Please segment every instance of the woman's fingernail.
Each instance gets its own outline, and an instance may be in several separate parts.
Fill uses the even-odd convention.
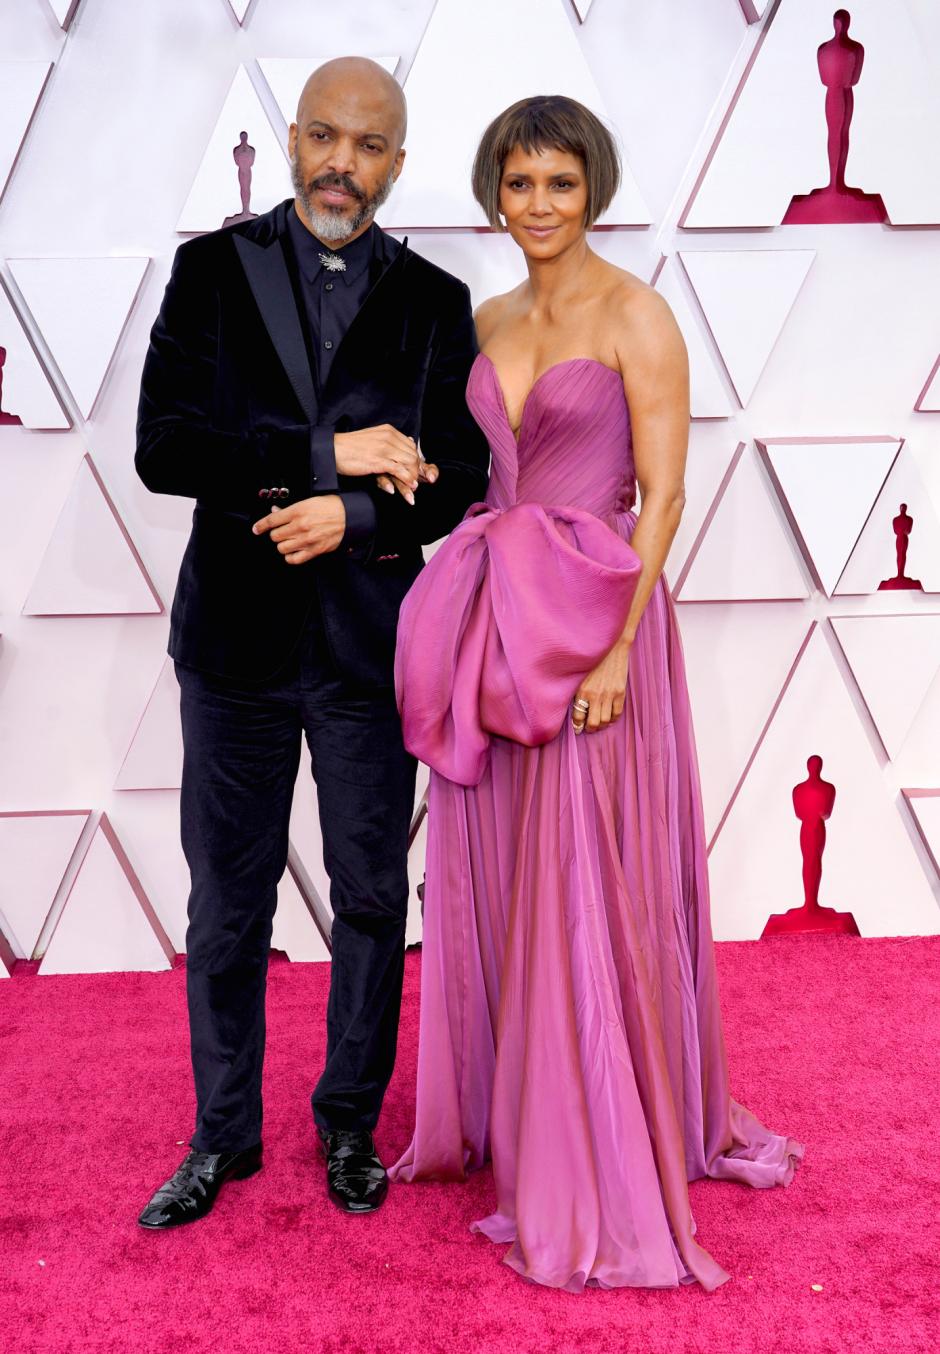
[[[415,502],[414,494],[409,490],[405,495],[406,500],[413,506]]]
[[[394,495],[395,491],[394,486],[388,483],[384,483],[382,486],[383,490],[387,493]]]

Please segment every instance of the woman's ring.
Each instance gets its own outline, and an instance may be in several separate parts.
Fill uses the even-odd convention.
[[[573,708],[574,708],[580,711],[588,712],[590,708],[590,703],[582,698],[578,698],[573,701]]]

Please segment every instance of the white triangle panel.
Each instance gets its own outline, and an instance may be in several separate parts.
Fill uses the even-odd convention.
[[[474,153],[485,127],[497,114],[519,99],[548,91],[574,97],[606,120],[603,100],[571,23],[565,0],[474,0],[437,0],[405,85],[409,111],[406,166],[381,216],[384,227],[457,227],[485,225],[485,217],[470,191],[470,172]],[[649,224],[651,217],[627,162],[623,165],[623,184],[602,221],[608,224]]]
[[[124,971],[157,971],[172,967],[173,948],[139,882],[106,816],[103,815],[55,926],[39,968],[40,975]]]
[[[762,18],[768,7],[769,0],[741,0],[741,4],[743,11],[748,23],[753,23],[757,22]]]
[[[817,66],[816,49],[834,36],[832,0],[787,0],[775,7],[736,90],[679,224],[687,228],[779,226],[793,197],[824,186],[829,180],[825,94]],[[940,221],[940,177],[924,169],[935,161],[940,137],[940,94],[933,59],[940,42],[940,13],[934,5],[910,4],[908,0],[858,0],[850,7],[849,39],[862,43],[865,61],[854,94],[845,177],[850,186],[881,196],[892,224],[934,224]]]
[[[242,24],[250,4],[252,0],[227,0],[239,24]]]
[[[939,355],[915,403],[915,410],[925,412],[940,412],[940,357]]]
[[[52,69],[52,63],[47,61],[1,61],[0,66],[0,199],[4,192],[36,109]]]
[[[897,576],[897,539],[893,526],[893,519],[899,515],[901,502],[907,504],[907,514],[912,520],[904,571],[906,577],[920,581],[924,592],[940,592],[940,520],[910,450],[905,447],[894,463],[835,590],[835,595],[854,595],[878,591],[880,582]],[[899,590],[889,594],[898,600],[916,598],[920,590]]]
[[[825,593],[831,596],[902,444],[897,438],[872,436],[855,439],[839,438],[808,439],[804,438],[758,439],[758,444],[809,563]]]
[[[81,0],[49,0],[50,5],[60,26],[64,30],[68,30]]]
[[[261,214],[292,194],[286,154],[274,133],[244,66],[239,66],[218,117],[176,228],[181,234],[214,231],[242,212],[238,165],[232,151],[241,144],[241,132],[247,132],[247,146],[254,148],[254,160],[250,167],[249,212],[255,215]]]
[[[0,286],[0,393],[0,427],[20,425],[32,429],[62,429],[70,427],[70,420],[61,405],[4,288]]]
[[[702,528],[723,483],[745,444],[739,441],[732,451],[729,446],[727,425],[719,420],[704,420],[691,423],[689,433],[689,445],[684,478],[686,499],[681,519],[671,545],[664,572],[672,591],[681,582],[686,564],[702,533]]]
[[[854,675],[889,756],[897,756],[940,669],[940,614],[832,617],[833,628]]]
[[[330,955],[324,940],[291,872],[289,867],[280,882],[271,943],[272,948],[284,951],[290,960],[297,962],[310,962],[329,961]]]
[[[742,407],[747,405],[787,319],[815,257],[815,250],[772,250],[708,251],[681,251],[679,256],[697,296]]]
[[[3,928],[19,959],[30,959],[89,815],[89,810],[61,811],[48,810],[29,813],[0,813],[0,912],[5,922]]]
[[[940,789],[903,789],[902,794],[911,812],[940,881]]]
[[[711,351],[681,284],[675,258],[666,259],[654,286],[665,298],[673,312],[687,346],[689,361],[691,418],[696,419],[728,418],[736,412],[722,377],[717,368]]]
[[[89,418],[132,307],[137,296],[149,261],[146,257],[99,257],[95,258],[21,258],[8,260],[13,277],[84,418]]]
[[[800,826],[792,804],[792,787],[806,779],[808,757],[822,756],[822,778],[836,786],[835,806],[827,822],[819,905],[853,913],[862,936],[922,935],[940,932],[940,912],[824,634],[818,627],[806,648],[708,859],[715,939],[758,939],[769,916],[799,906],[804,902]]]
[[[592,6],[594,0],[573,0],[575,11],[581,23],[585,22]]]
[[[743,603],[708,603],[678,606],[678,616],[689,685],[701,783],[707,840],[711,840],[807,636],[809,621],[802,603]]]
[[[300,94],[309,76],[333,57],[318,55],[307,57],[259,57],[260,69],[285,122],[289,127],[296,119],[296,112]],[[401,57],[394,55],[373,55],[369,52],[359,53],[352,49],[343,55],[366,55],[393,75]]]
[[[796,599],[808,596],[807,583],[785,525],[752,449],[742,447],[734,458],[677,583],[674,594],[685,601]]]
[[[181,784],[183,748],[180,720],[180,691],[172,660],[167,658],[133,736],[115,783],[115,789],[128,790],[179,789]]]
[[[39,616],[160,614],[164,609],[153,584],[89,455],[84,455],[23,609],[23,615]]]

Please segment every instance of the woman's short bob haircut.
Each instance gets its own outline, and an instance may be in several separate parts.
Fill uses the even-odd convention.
[[[505,230],[500,220],[500,187],[506,159],[517,148],[528,154],[554,149],[570,152],[583,162],[588,194],[584,228],[590,229],[612,200],[621,179],[620,157],[613,136],[596,115],[578,101],[562,95],[532,96],[518,101],[496,117],[484,132],[473,163],[471,188],[492,227]]]

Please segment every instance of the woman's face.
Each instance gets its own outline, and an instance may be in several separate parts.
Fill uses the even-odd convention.
[[[528,154],[517,147],[506,157],[501,178],[499,200],[508,231],[527,256],[536,259],[549,259],[562,252],[584,236],[588,191],[583,161],[571,152],[550,148]]]

